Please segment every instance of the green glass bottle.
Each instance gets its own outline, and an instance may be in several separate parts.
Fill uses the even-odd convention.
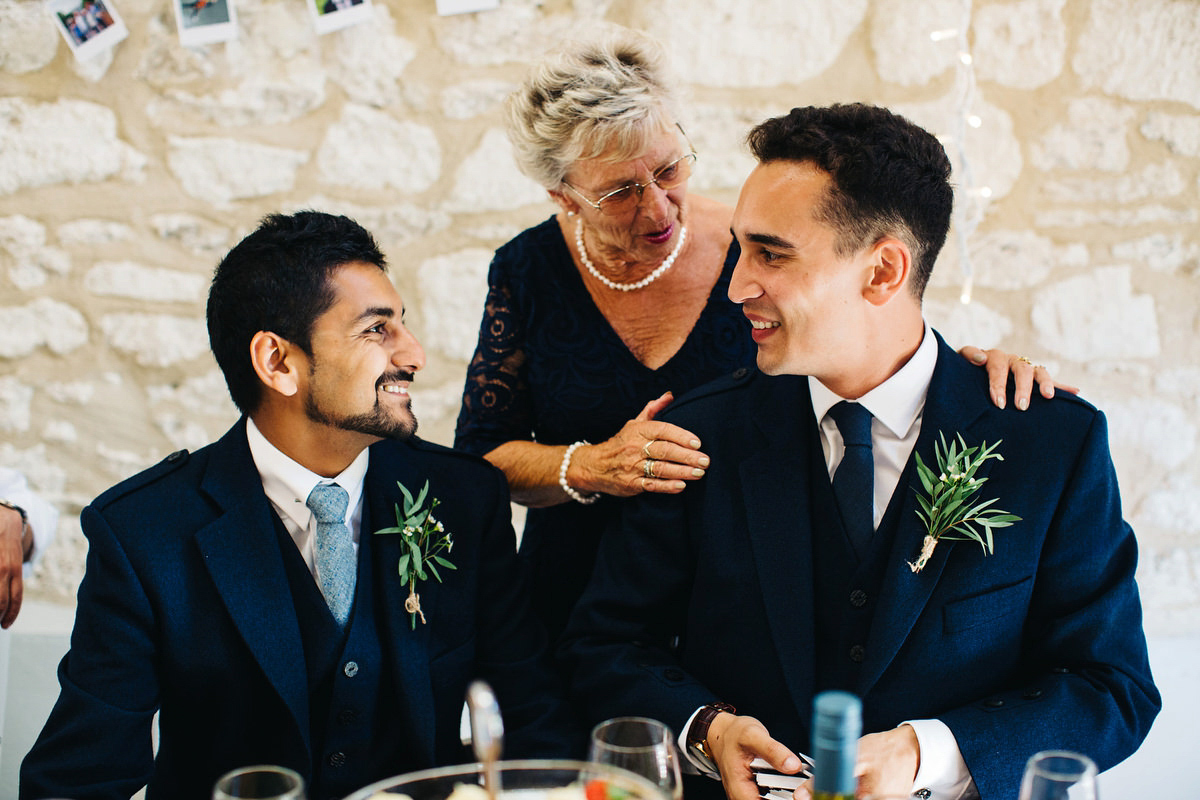
[[[860,699],[852,694],[840,691],[826,691],[815,697],[812,730],[813,782],[813,800],[854,800],[857,783],[854,770],[862,722],[862,708]]]

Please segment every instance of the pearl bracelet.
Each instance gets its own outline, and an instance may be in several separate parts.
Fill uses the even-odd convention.
[[[560,466],[558,482],[563,491],[574,501],[586,505],[596,502],[599,498],[599,494],[585,495],[570,487],[567,481],[567,474],[571,458],[574,452],[578,447],[590,444],[580,439],[567,447]]]

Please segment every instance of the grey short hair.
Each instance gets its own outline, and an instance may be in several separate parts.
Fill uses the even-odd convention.
[[[548,190],[560,185],[574,162],[603,155],[617,161],[633,158],[646,151],[657,134],[677,122],[677,100],[663,50],[651,37],[627,29],[615,28],[598,37],[570,43],[545,57],[507,101],[507,131],[520,170]]]

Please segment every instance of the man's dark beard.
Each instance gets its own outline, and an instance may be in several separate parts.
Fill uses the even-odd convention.
[[[418,426],[417,420],[411,409],[411,399],[408,419],[392,417],[380,404],[377,395],[375,407],[372,411],[343,417],[335,417],[328,414],[318,407],[311,391],[305,398],[305,411],[310,420],[333,427],[388,439],[407,440],[415,434]],[[384,375],[377,381],[376,390],[385,383],[400,381],[412,381],[414,376],[407,372],[397,372]]]

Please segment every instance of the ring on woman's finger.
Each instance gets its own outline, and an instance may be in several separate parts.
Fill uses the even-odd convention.
[[[1017,360],[1033,367],[1032,361],[1028,358],[1024,356],[1015,356],[1016,360]]]
[[[656,463],[654,459],[646,458],[643,463],[643,470],[645,478],[653,478],[657,477],[654,472],[654,464]]]
[[[646,442],[641,449],[641,451],[646,459],[651,459],[652,457],[648,450],[649,445],[657,441],[655,438]]]

